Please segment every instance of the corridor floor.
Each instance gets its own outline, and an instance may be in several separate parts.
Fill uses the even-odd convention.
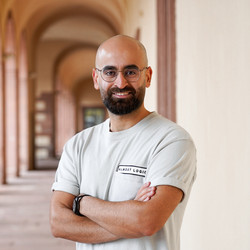
[[[49,223],[49,210],[51,194],[50,190],[54,177],[55,171],[51,170],[41,170],[37,171],[31,171],[23,173],[21,177],[12,179],[8,181],[9,185],[0,185],[0,250],[71,250],[75,249],[75,243],[70,241],[54,238],[51,234]]]

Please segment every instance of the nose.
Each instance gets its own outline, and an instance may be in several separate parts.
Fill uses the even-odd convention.
[[[115,82],[115,86],[121,89],[124,89],[128,84],[128,82],[124,76],[122,72],[118,72],[117,78],[116,78]]]

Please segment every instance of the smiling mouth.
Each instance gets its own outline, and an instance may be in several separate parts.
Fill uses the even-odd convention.
[[[125,96],[131,94],[130,90],[129,92],[127,91],[125,92],[114,92],[111,94],[119,96]]]
[[[132,92],[130,91],[125,91],[121,92],[112,92],[112,95],[117,98],[126,98],[132,94]]]
[[[115,87],[109,90],[110,97],[112,96],[113,98],[122,99],[130,98],[135,95],[136,91],[131,87],[126,87],[123,89],[117,88],[119,87]]]

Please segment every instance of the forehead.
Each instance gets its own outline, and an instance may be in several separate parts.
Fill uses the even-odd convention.
[[[136,43],[129,42],[123,41],[115,41],[104,45],[100,47],[97,53],[96,62],[97,67],[101,68],[107,65],[114,66],[118,68],[122,68],[128,65],[136,65],[139,67],[145,66],[145,61],[143,51]]]

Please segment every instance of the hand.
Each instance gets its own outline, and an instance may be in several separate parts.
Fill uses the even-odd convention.
[[[156,187],[150,187],[151,182],[148,182],[143,185],[142,186],[138,191],[136,196],[134,200],[139,201],[145,202],[148,201],[155,195],[156,191]]]

